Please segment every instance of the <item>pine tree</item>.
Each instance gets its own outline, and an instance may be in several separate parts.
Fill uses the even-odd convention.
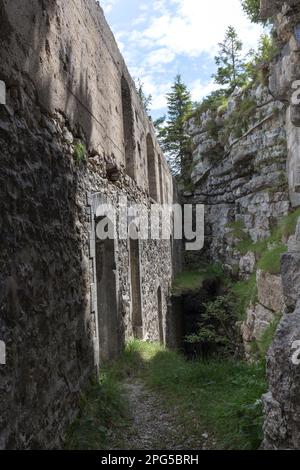
[[[152,94],[146,95],[144,91],[144,86],[143,81],[142,83],[140,79],[137,79],[136,83],[136,89],[142,103],[144,107],[146,113],[148,114],[150,113],[150,109],[152,102]]]
[[[181,176],[184,180],[186,176],[189,160],[190,138],[186,133],[184,129],[186,118],[192,111],[192,102],[190,93],[187,88],[187,86],[183,83],[180,75],[177,75],[174,83],[169,94],[167,94],[168,109],[167,122],[162,133],[163,147],[168,156],[169,162],[174,173]]]
[[[238,86],[241,86],[245,80],[245,72],[244,70],[245,64],[242,58],[242,43],[239,39],[235,27],[229,26],[226,32],[225,40],[219,44],[219,55],[215,57],[215,61],[218,67],[217,73],[214,76],[216,83],[223,86],[227,84],[229,94]]]
[[[243,9],[253,23],[257,23],[261,22],[260,15],[260,0],[243,0],[241,1]]]

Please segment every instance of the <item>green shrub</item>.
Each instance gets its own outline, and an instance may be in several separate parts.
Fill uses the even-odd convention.
[[[215,300],[204,304],[205,309],[199,320],[197,332],[194,334],[186,337],[187,342],[199,345],[201,349],[199,352],[206,357],[210,355],[220,354],[229,356],[235,354],[237,349],[238,339],[236,324],[238,319],[237,312],[237,299],[233,293],[228,293],[217,297]]]
[[[81,142],[78,142],[74,144],[74,160],[78,163],[86,160],[87,154],[86,146]]]

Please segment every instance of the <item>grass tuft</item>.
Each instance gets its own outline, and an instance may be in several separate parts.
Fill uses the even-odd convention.
[[[196,269],[192,270],[186,270],[178,274],[174,280],[173,285],[173,292],[175,295],[179,295],[196,291],[200,290],[202,287],[204,282],[208,280],[219,280],[224,277],[224,273],[222,268],[220,264],[216,263],[211,264],[207,263],[204,263]]]

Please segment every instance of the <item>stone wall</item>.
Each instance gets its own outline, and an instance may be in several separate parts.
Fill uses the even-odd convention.
[[[1,247],[0,254],[0,339],[6,343],[7,363],[0,366],[0,448],[16,449],[61,448],[67,427],[77,415],[80,395],[96,371],[102,359],[116,355],[126,339],[135,336],[150,339],[165,339],[168,335],[168,302],[172,273],[172,250],[169,240],[139,241],[134,250],[127,239],[98,244],[95,233],[99,204],[105,202],[118,205],[121,196],[126,196],[129,203],[140,203],[149,208],[154,201],[150,196],[149,181],[156,189],[157,202],[171,203],[173,199],[173,183],[167,164],[155,139],[153,127],[145,113],[125,64],[99,5],[93,0],[10,1],[0,0],[1,31],[0,78],[6,85],[6,105],[0,105],[0,143],[1,147],[0,200]],[[132,263],[138,268],[139,276],[134,276]],[[140,305],[140,312],[134,312],[135,305]]]

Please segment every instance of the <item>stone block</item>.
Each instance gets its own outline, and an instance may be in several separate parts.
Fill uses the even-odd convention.
[[[299,298],[300,286],[300,252],[290,252],[283,254],[281,262],[281,269],[282,281],[284,300],[287,308],[290,313],[295,309],[297,302]]]
[[[281,276],[274,275],[258,270],[257,273],[257,277],[258,301],[265,307],[270,310],[278,314],[283,313],[284,307],[285,306]]]

